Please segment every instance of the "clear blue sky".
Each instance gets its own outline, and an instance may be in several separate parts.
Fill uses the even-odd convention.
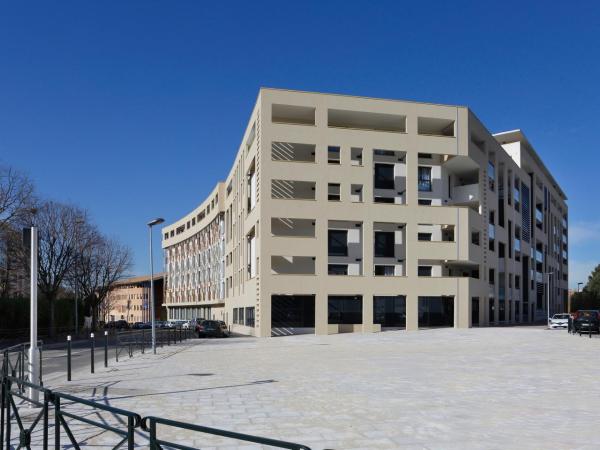
[[[589,269],[600,260],[599,168],[600,94],[600,7],[598,2],[395,2],[308,1],[296,2],[101,1],[14,2],[0,4],[0,160],[30,174],[43,196],[77,203],[88,209],[101,228],[131,246],[135,253],[134,274],[148,272],[146,221],[158,214],[171,222],[194,208],[229,170],[259,88],[265,86],[466,105],[471,107],[492,132],[522,128],[569,196],[571,235],[571,284],[584,280]]]

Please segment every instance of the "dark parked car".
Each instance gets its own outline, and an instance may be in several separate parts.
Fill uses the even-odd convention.
[[[600,311],[596,310],[580,310],[575,313],[575,317],[573,321],[573,325],[575,329],[575,332],[587,333],[591,331],[596,333],[600,332]]]
[[[199,337],[228,337],[229,333],[228,329],[225,323],[221,321],[211,320],[205,320],[196,325],[196,331]]]
[[[105,328],[114,329],[120,329],[120,330],[129,328],[129,323],[125,320],[119,320],[115,321],[109,321],[105,326]]]

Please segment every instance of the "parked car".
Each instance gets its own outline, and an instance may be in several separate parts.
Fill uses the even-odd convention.
[[[226,324],[224,322],[215,320],[205,320],[196,325],[196,331],[199,337],[229,337],[229,331]]]
[[[115,321],[109,321],[105,326],[105,328],[112,329],[120,329],[120,330],[129,328],[129,323],[125,320],[119,320]]]
[[[173,328],[184,328],[184,325],[188,324],[189,322],[185,320],[174,320],[169,322],[175,327]]]
[[[142,322],[135,322],[132,326],[131,328],[134,329],[142,329],[144,325],[144,323]]]
[[[580,310],[575,313],[575,317],[573,321],[573,325],[575,329],[575,332],[600,332],[600,311],[596,310]]]
[[[555,314],[550,318],[548,320],[548,324],[549,328],[555,329],[560,328],[567,328],[568,324],[569,314],[565,313],[561,313],[559,314]]]

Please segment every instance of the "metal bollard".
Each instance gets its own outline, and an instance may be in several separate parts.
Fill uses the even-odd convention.
[[[142,330],[141,349],[141,353],[144,354],[145,352],[145,333],[143,328]]]
[[[71,337],[69,334],[67,337],[67,380],[71,382]]]
[[[105,368],[108,367],[108,331],[104,331],[105,342],[104,343],[104,366]]]
[[[94,356],[95,344],[94,333],[92,333],[90,334],[91,344],[91,373],[95,373],[94,366]]]

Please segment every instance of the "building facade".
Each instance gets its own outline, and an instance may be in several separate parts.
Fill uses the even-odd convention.
[[[566,197],[521,130],[491,134],[467,107],[271,89],[261,89],[230,173],[195,210],[162,230],[165,265],[165,303],[169,318],[212,318],[226,321],[237,332],[259,336],[305,333],[372,332],[383,328],[464,327],[512,323],[527,323],[544,319],[549,312],[562,312],[567,294],[568,253]]]
[[[101,309],[106,322],[121,320],[125,320],[129,323],[142,322],[147,322],[151,321],[151,312],[149,300],[150,294],[150,275],[120,280],[113,284]],[[161,273],[154,275],[154,290],[155,312],[155,319],[166,318],[166,312],[163,307],[164,275]]]

